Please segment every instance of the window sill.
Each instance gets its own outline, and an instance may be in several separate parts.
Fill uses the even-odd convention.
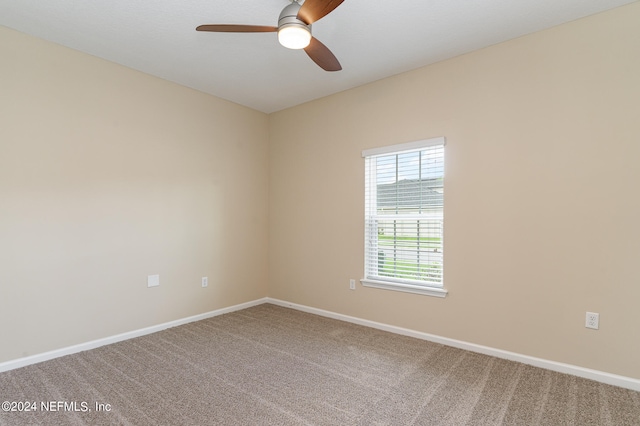
[[[385,281],[366,279],[361,279],[360,281],[363,286],[368,287],[389,290],[405,292],[430,296],[444,298],[448,293],[448,291],[442,288],[421,286],[408,284],[404,284]]]

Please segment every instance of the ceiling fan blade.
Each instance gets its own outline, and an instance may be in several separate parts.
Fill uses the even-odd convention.
[[[303,21],[308,25],[319,20],[331,12],[341,4],[345,0],[306,0],[302,5],[297,15],[297,18]]]
[[[307,54],[315,63],[326,71],[338,71],[342,69],[341,65],[337,59],[327,47],[314,37],[312,37],[309,45],[304,49]]]
[[[197,31],[222,32],[242,33],[261,32],[276,32],[279,28],[272,26],[244,25],[227,24],[213,24],[209,25],[201,25],[196,28]]]

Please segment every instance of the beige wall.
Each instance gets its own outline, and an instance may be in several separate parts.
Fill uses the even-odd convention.
[[[269,239],[270,297],[478,344],[640,379],[640,163],[640,2],[535,34],[270,115],[270,234]],[[439,136],[446,136],[445,241],[445,285],[450,293],[445,299],[360,287],[350,292],[348,279],[363,277],[363,149]],[[584,329],[585,311],[601,313],[600,331]]]
[[[0,362],[48,351],[261,298],[267,295],[268,116],[162,80],[0,27],[0,325]],[[161,286],[147,289],[146,282],[148,274],[160,274]],[[209,276],[209,288],[201,288],[200,277]]]

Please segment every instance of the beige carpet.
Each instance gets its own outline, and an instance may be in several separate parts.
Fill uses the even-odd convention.
[[[259,306],[0,374],[0,401],[35,402],[36,412],[0,412],[0,425],[122,424],[127,425],[619,425],[640,425],[640,393],[550,371],[271,305]]]

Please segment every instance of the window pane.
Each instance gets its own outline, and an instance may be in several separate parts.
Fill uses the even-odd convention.
[[[382,155],[377,157],[366,157],[367,178],[366,183],[366,248],[365,259],[366,277],[370,278],[430,286],[442,287],[443,267],[443,240],[444,144],[439,144],[408,152],[400,152]]]
[[[440,283],[442,275],[442,220],[411,220],[377,219],[378,237],[378,268],[377,272],[379,276],[394,277],[415,280],[420,280]]]

